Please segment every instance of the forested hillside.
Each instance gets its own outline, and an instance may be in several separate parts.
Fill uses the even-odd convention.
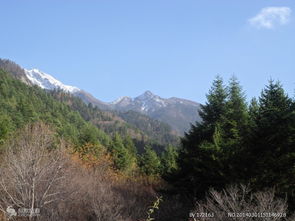
[[[0,99],[1,107],[0,105],[1,119],[1,139],[3,140],[13,133],[16,129],[21,128],[26,124],[38,121],[43,121],[55,127],[60,136],[68,139],[76,145],[80,145],[89,142],[100,143],[107,146],[111,141],[110,137],[103,132],[84,120],[79,113],[72,111],[68,106],[58,102],[49,94],[37,87],[30,87],[9,75],[9,74],[1,70],[0,75],[0,91],[1,95]]]
[[[127,122],[132,125],[133,125],[140,130],[143,131],[149,136],[153,138],[160,143],[167,144],[174,144],[174,145],[178,143],[178,137],[176,133],[172,131],[171,127],[167,124],[157,120],[154,120],[147,116],[143,114],[133,111],[128,111],[126,112],[117,112],[118,115]]]
[[[30,123],[41,121],[50,125],[55,129],[59,136],[69,141],[75,146],[76,150],[84,153],[83,146],[90,144],[95,145],[89,151],[95,152],[95,148],[103,147],[112,153],[116,164],[116,155],[121,155],[117,161],[124,166],[118,166],[118,169],[127,170],[128,161],[133,157],[135,161],[141,157],[137,155],[137,148],[144,154],[144,146],[150,146],[155,147],[159,153],[165,151],[165,145],[168,146],[168,142],[160,142],[161,140],[150,137],[134,126],[128,124],[118,117],[111,113],[103,112],[96,108],[89,105],[85,105],[80,99],[61,92],[55,92],[49,93],[37,87],[32,87],[25,84],[14,78],[9,74],[2,70],[0,71],[0,105],[0,111],[1,115],[0,126],[0,142],[2,143],[19,128],[21,128]],[[114,147],[115,143],[119,145]],[[173,142],[176,143],[176,138]]]
[[[138,150],[142,151],[145,145],[152,145],[159,153],[163,151],[167,145],[171,144],[175,145],[179,145],[179,141],[178,137],[172,129],[166,124],[139,113],[135,112],[129,112],[125,113],[110,111],[103,111],[91,103],[85,104],[83,100],[72,94],[64,91],[61,89],[56,90],[46,90],[56,100],[65,104],[71,108],[71,110],[79,112],[79,113],[84,120],[91,123],[103,131],[107,134],[112,136],[116,133],[118,133],[122,136],[130,136],[136,144]],[[0,59],[0,67],[15,78],[20,80],[28,85],[32,85],[27,78],[24,70],[18,65],[10,60]]]
[[[124,113],[120,112],[104,111],[100,110],[98,107],[94,106],[90,103],[87,105],[80,99],[76,97],[62,91],[48,91],[54,98],[69,106],[73,110],[79,112],[83,119],[91,123],[106,133],[113,136],[116,132],[122,136],[129,136],[133,139],[136,144],[138,150],[143,150],[145,145],[149,145],[153,146],[155,150],[160,153],[164,150],[166,146],[170,144],[175,146],[179,145],[179,139],[177,135],[173,133],[169,125],[159,121],[154,120],[147,116],[139,113],[131,111]]]
[[[18,79],[29,85],[36,85],[48,91],[57,91],[67,93],[74,98],[77,97],[85,103],[97,108],[105,112],[110,116],[108,117],[114,116],[116,122],[119,115],[129,121],[128,123],[137,127],[141,125],[140,130],[144,131],[147,127],[146,133],[161,142],[167,140],[175,139],[172,134],[183,135],[183,133],[189,129],[190,124],[201,120],[198,114],[199,104],[195,102],[183,99],[173,97],[168,99],[162,98],[148,91],[139,96],[134,98],[126,97],[122,97],[112,102],[104,102],[99,100],[87,92],[77,87],[63,84],[62,82],[50,75],[35,68],[30,70],[24,69],[15,63],[7,59],[0,59],[0,67]],[[166,135],[170,133],[170,139]],[[167,137],[160,137],[163,135]],[[61,96],[57,96],[58,99]]]

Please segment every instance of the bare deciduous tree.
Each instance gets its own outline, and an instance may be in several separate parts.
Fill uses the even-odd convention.
[[[42,123],[39,123],[25,127],[23,130],[15,139],[8,144],[4,161],[1,165],[0,172],[1,175],[0,180],[0,208],[5,213],[8,206],[12,207],[16,209],[23,208],[28,209],[27,220],[33,220],[42,219],[42,213],[46,213],[46,210],[50,209],[54,202],[63,200],[66,196],[68,194],[65,187],[65,182],[67,158],[61,148],[55,148],[54,145],[56,141],[53,133],[47,126]],[[40,209],[40,216],[35,216],[34,211],[36,208]]]
[[[13,140],[6,144],[6,150],[3,156],[3,160],[0,165],[0,211],[8,218],[9,213],[7,211],[13,212],[13,208],[17,211],[17,216],[12,216],[10,220],[26,220],[33,221],[37,220],[46,221],[83,221],[128,221],[139,220],[145,217],[147,208],[154,198],[152,193],[145,187],[132,181],[128,181],[118,180],[119,175],[113,170],[107,157],[107,160],[100,159],[97,165],[90,166],[74,159],[75,155],[68,154],[64,147],[65,143],[55,138],[54,134],[49,127],[42,123],[37,123],[33,125],[25,127]],[[19,208],[26,208],[30,212],[24,217],[19,217]],[[40,216],[34,214],[36,208],[40,209]]]
[[[260,220],[263,221],[294,220],[294,216],[290,217],[283,217],[287,212],[287,204],[286,200],[278,199],[275,198],[275,193],[274,189],[269,190],[264,192],[251,193],[250,189],[247,186],[241,185],[239,186],[233,186],[229,187],[221,192],[212,189],[204,202],[197,202],[195,210],[191,214],[192,220],[213,221],[241,220],[246,221]]]

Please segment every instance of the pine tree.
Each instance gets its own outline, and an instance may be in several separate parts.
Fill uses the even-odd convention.
[[[137,153],[137,150],[135,145],[133,141],[132,142],[132,138],[128,135],[127,135],[124,140],[123,142],[125,147],[126,147],[130,154],[134,157],[136,157]]]
[[[150,146],[146,146],[145,148],[145,152],[143,154],[141,158],[141,171],[148,175],[155,175],[159,174],[160,170],[161,162],[157,154]]]
[[[4,143],[4,142],[8,137],[8,136],[11,132],[13,129],[12,123],[10,117],[7,115],[0,113],[0,145]]]
[[[226,102],[226,109],[221,121],[220,126],[220,140],[222,152],[222,163],[224,166],[224,176],[228,178],[232,182],[239,182],[238,180],[244,168],[241,164],[241,156],[240,154],[245,141],[245,136],[248,130],[249,118],[245,95],[236,77],[233,76],[230,80],[229,85],[227,88],[228,94],[228,98]]]
[[[236,78],[237,77],[232,77],[229,84],[228,91],[228,100],[226,103],[226,110],[224,115],[223,124],[223,129],[227,140],[231,141],[235,144],[238,144],[242,137],[242,135],[245,131],[248,123],[248,118],[247,105],[245,100],[245,96],[239,83]]]
[[[200,116],[202,117],[202,122],[192,126],[191,130],[186,134],[182,140],[182,148],[181,148],[178,162],[179,168],[177,174],[168,178],[174,185],[175,187],[188,194],[190,198],[201,197],[209,187],[221,187],[224,183],[222,162],[220,161],[222,158],[221,154],[222,140],[222,134],[223,132],[221,126],[222,120],[226,112],[226,105],[227,93],[223,84],[223,80],[218,76],[214,81],[208,95],[206,104],[201,106]]]
[[[169,145],[162,154],[161,158],[162,172],[164,174],[169,174],[177,170],[178,166],[177,164],[178,152],[177,148],[173,146]]]
[[[249,124],[250,128],[255,128],[256,126],[255,124],[257,116],[258,116],[259,106],[258,102],[256,98],[252,98],[250,102],[249,109],[248,107],[249,119]]]
[[[92,127],[89,123],[88,125],[86,125],[82,128],[79,136],[80,144],[82,145],[88,143],[94,144],[98,144],[99,143],[96,131],[96,128]]]
[[[136,171],[137,171],[138,167],[137,154],[137,150],[135,145],[130,136],[126,136],[123,142],[124,146],[125,147],[127,151],[129,156],[130,156],[129,159],[130,160],[129,165],[127,171],[130,174]]]
[[[214,125],[220,120],[221,116],[225,113],[227,93],[221,77],[217,76],[215,80],[214,79],[213,84],[209,92],[210,93],[205,96],[207,97],[207,101],[205,105],[201,105],[201,109],[200,113],[199,113],[202,119],[204,125]]]
[[[268,86],[263,90],[259,99],[259,106],[258,111],[255,111],[255,127],[253,127],[252,136],[247,150],[249,155],[249,160],[252,162],[250,166],[250,173],[252,176],[252,184],[258,188],[270,187],[275,185],[281,193],[291,193],[295,183],[294,177],[295,151],[294,147],[295,145],[295,110],[292,101],[284,91],[281,84],[278,82],[270,81]]]
[[[132,160],[132,156],[129,152],[127,148],[126,149],[124,145],[122,139],[118,133],[117,132],[114,136],[113,141],[111,146],[111,150],[114,161],[116,168],[123,171],[127,171],[130,167],[133,161]]]

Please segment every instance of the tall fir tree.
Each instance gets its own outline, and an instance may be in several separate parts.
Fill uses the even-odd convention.
[[[245,134],[247,134],[249,121],[249,115],[245,95],[236,77],[233,76],[230,80],[227,88],[228,94],[228,98],[226,102],[226,109],[221,121],[221,139],[222,159],[224,167],[224,175],[228,178],[230,182],[239,182],[241,175],[241,171],[243,171],[243,165],[240,164],[241,157],[240,153],[244,144],[245,140]]]
[[[205,105],[201,105],[200,115],[202,118],[202,122],[192,126],[191,130],[186,134],[182,140],[182,147],[180,151],[178,163],[179,169],[176,175],[169,178],[175,187],[187,194],[189,198],[200,197],[211,187],[220,187],[224,184],[223,169],[220,159],[222,140],[221,120],[226,112],[226,105],[227,93],[221,77],[217,76],[207,96],[207,101]]]
[[[251,181],[254,187],[261,188],[276,186],[278,191],[284,196],[284,194],[294,195],[293,191],[295,186],[294,172],[295,158],[295,111],[293,102],[284,91],[281,84],[278,82],[270,81],[268,86],[263,90],[259,99],[259,108],[255,112],[254,125],[252,133],[252,136],[248,145],[248,160],[251,161],[249,172],[249,174],[252,178]]]
[[[224,126],[223,126],[226,138],[229,140],[231,140],[235,143],[239,142],[242,136],[242,135],[245,131],[248,124],[248,118],[249,120],[248,114],[246,100],[244,93],[236,77],[232,77],[230,80],[228,88],[228,99],[226,103],[226,110],[224,116],[223,122]]]
[[[216,124],[216,122],[220,121],[221,116],[225,113],[226,105],[227,92],[223,83],[223,79],[219,76],[217,76],[215,80],[214,79],[213,84],[207,95],[206,94],[207,101],[205,105],[201,105],[201,109],[200,113],[199,113],[202,119],[203,123],[203,124],[211,126]]]

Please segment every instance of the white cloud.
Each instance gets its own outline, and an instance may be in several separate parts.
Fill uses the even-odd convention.
[[[273,29],[275,26],[288,24],[287,23],[289,22],[292,10],[288,7],[266,7],[261,10],[255,17],[249,19],[249,23],[253,26],[259,28]]]

